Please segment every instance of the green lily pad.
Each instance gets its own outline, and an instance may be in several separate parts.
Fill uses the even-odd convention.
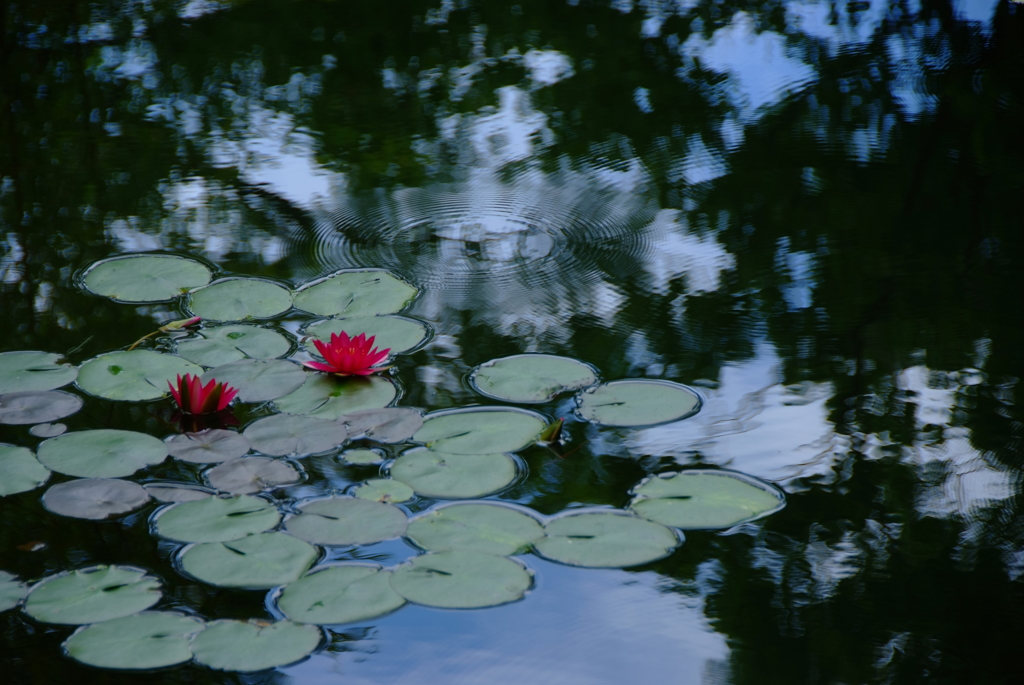
[[[293,582],[303,575],[316,560],[318,553],[312,545],[288,534],[276,532],[266,532],[231,541],[199,543],[186,548],[180,558],[180,566],[186,573],[203,582],[220,587],[259,588],[268,588]]]
[[[101,261],[88,268],[82,280],[84,287],[92,293],[126,303],[158,302],[172,300],[188,290],[208,284],[213,275],[207,267],[193,260],[171,255],[130,255]]]
[[[0,396],[0,424],[17,425],[35,424],[57,420],[78,412],[83,404],[81,398],[62,391],[28,391],[8,393]]]
[[[412,520],[407,531],[407,537],[418,546],[428,551],[441,551],[462,549],[500,556],[508,556],[525,552],[531,544],[544,536],[544,528],[534,517],[510,507],[496,504],[459,503],[436,508]]]
[[[418,495],[434,498],[457,499],[479,498],[496,492],[510,485],[517,477],[516,462],[506,454],[476,454],[472,455],[452,454],[421,448],[407,451],[394,462],[390,469],[390,477],[409,485]]]
[[[309,374],[302,386],[290,394],[275,401],[275,407],[283,413],[316,417],[322,419],[337,419],[347,414],[361,410],[387,407],[397,396],[398,392],[394,384],[384,378],[377,376],[355,377],[341,377],[325,374]]]
[[[43,494],[42,503],[49,511],[64,516],[83,519],[100,520],[134,511],[148,502],[151,497],[143,487],[133,482],[115,479],[93,478],[86,478],[53,485]]]
[[[341,417],[341,421],[347,426],[350,436],[364,436],[375,441],[391,444],[408,441],[419,429],[423,423],[423,415],[417,410],[399,407],[376,409],[367,409],[351,412]]]
[[[197,332],[200,337],[177,341],[176,354],[194,363],[209,367],[214,367],[247,358],[260,359],[272,359],[286,355],[291,350],[291,343],[285,336],[275,330],[251,325],[230,325],[202,329]]]
[[[382,463],[386,458],[381,452],[371,449],[353,449],[342,452],[340,456],[346,462],[353,465],[370,465]]]
[[[285,360],[263,360],[245,359],[222,365],[209,370],[201,377],[205,384],[214,379],[221,382],[225,382],[239,391],[238,397],[240,401],[249,403],[264,402],[285,396],[302,386],[308,375],[299,365]]]
[[[250,424],[243,433],[256,451],[272,456],[300,456],[325,452],[343,444],[349,435],[343,423],[302,416],[274,415],[257,420]]]
[[[42,391],[57,389],[75,380],[78,373],[77,367],[57,363],[63,357],[59,354],[37,351],[13,351],[0,354],[0,394],[15,392]]]
[[[40,462],[52,471],[78,477],[107,478],[117,478],[130,475],[141,469],[164,461],[168,453],[167,444],[156,438],[139,432],[110,429],[96,429],[71,432],[46,440],[39,445],[37,454]]]
[[[391,479],[372,479],[357,488],[352,493],[355,497],[376,502],[392,503],[408,501],[414,497],[414,491],[407,484]]]
[[[747,475],[727,471],[707,470],[689,470],[681,472],[651,477],[641,482],[635,490],[636,497],[631,504],[632,510],[644,518],[666,525],[684,529],[723,529],[766,516],[785,507],[785,495],[776,487]]]
[[[238,496],[229,498],[209,497],[180,503],[163,510],[153,520],[154,532],[161,537],[182,542],[227,542],[265,531],[275,527],[281,519],[281,514],[273,505],[262,499],[246,496]]]
[[[675,532],[663,526],[640,518],[606,511],[594,512],[575,513],[550,520],[545,526],[546,537],[535,543],[536,552],[549,559],[571,565],[589,567],[625,567],[643,564],[665,557],[681,543]]]
[[[562,392],[575,391],[595,384],[599,381],[597,371],[589,364],[570,358],[541,354],[523,354],[491,360],[476,367],[469,376],[469,383],[473,389],[485,396],[509,402],[524,404],[548,402]]]
[[[28,594],[29,590],[27,585],[19,581],[16,576],[5,571],[0,570],[0,612],[8,610],[15,607]]]
[[[345,332],[350,338],[364,333],[367,338],[374,337],[374,346],[380,350],[389,349],[391,354],[398,354],[408,352],[418,347],[429,339],[432,331],[427,324],[416,319],[396,316],[368,316],[348,318],[329,319],[313,323],[305,329],[306,334],[324,342],[329,342],[331,335]],[[310,341],[305,344],[311,352],[315,352],[315,345]]]
[[[490,454],[500,452],[513,452],[532,444],[548,423],[542,415],[528,410],[506,407],[472,407],[431,412],[424,417],[424,426],[412,437],[414,441],[426,444],[432,450],[454,454]]]
[[[296,484],[302,480],[302,475],[291,465],[284,461],[263,457],[247,457],[227,461],[209,470],[206,474],[206,478],[210,485],[223,492],[234,494],[249,494],[286,485]]]
[[[386,271],[378,269],[344,270],[305,285],[297,290],[295,296],[295,308],[317,315],[354,317],[396,313],[409,304],[418,293],[417,289]]]
[[[190,484],[154,483],[147,483],[144,487],[147,493],[155,500],[166,503],[190,502],[214,496],[214,491]]]
[[[67,431],[67,426],[62,423],[42,423],[33,426],[29,429],[29,433],[34,436],[40,438],[46,438],[55,437],[64,433]]]
[[[439,608],[477,608],[499,605],[520,599],[532,585],[532,575],[520,564],[507,558],[466,550],[456,550],[421,555],[400,566],[392,573],[391,582],[392,588],[408,601]]]
[[[360,564],[334,564],[313,570],[295,582],[285,587],[277,599],[277,606],[285,616],[295,622],[320,625],[346,623],[371,619],[390,613],[405,604],[405,600],[392,589],[390,583],[390,572],[375,566]]]
[[[173,457],[191,463],[217,463],[239,458],[249,452],[250,444],[247,438],[240,434],[233,431],[222,429],[207,429],[202,431],[175,435],[166,441],[169,454]]]
[[[176,376],[189,374],[198,375],[204,373],[202,368],[179,357],[146,350],[134,350],[101,355],[86,362],[80,367],[77,384],[82,390],[92,395],[106,399],[124,401],[140,401],[157,399],[169,395],[168,382],[175,382]]]
[[[192,653],[190,644],[191,638],[204,629],[205,623],[199,619],[174,612],[145,612],[81,627],[64,642],[66,654],[79,661],[95,667],[114,669],[149,669],[165,667],[192,660]]]
[[[33,490],[44,484],[49,479],[50,471],[39,462],[28,448],[6,444],[0,444],[0,497]]]
[[[648,379],[628,379],[615,381],[584,390],[577,395],[577,413],[585,420],[601,425],[617,427],[657,425],[686,418],[698,412],[702,403],[700,396],[687,386],[668,381]]]
[[[125,566],[96,566],[44,578],[32,588],[24,606],[24,611],[36,620],[48,623],[76,625],[101,622],[134,614],[143,611],[159,601],[162,595],[159,580],[147,574],[144,570]]]
[[[407,519],[402,510],[390,504],[349,497],[334,497],[307,502],[299,507],[299,514],[286,520],[285,527],[289,533],[309,542],[334,545],[358,545],[374,543],[401,536],[406,531]]]
[[[317,648],[322,640],[320,629],[310,625],[301,625],[285,621],[270,623],[253,620],[246,622],[231,620],[217,620],[207,624],[207,628],[193,638],[191,647],[196,661],[212,669],[228,671],[253,672],[287,665],[301,660]]]
[[[215,282],[192,292],[189,299],[189,309],[195,315],[211,321],[239,321],[249,319],[263,319],[276,316],[290,309],[292,305],[292,294],[290,290],[270,281],[254,278],[227,278]]]

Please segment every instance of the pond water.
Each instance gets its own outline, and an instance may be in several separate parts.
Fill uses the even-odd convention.
[[[34,350],[61,355],[79,374],[37,360],[71,397],[12,398],[15,356],[0,357],[0,487],[14,491],[14,458],[37,457],[54,472],[0,500],[0,670],[8,683],[525,683],[1019,683],[1018,647],[1024,637],[1024,519],[1021,513],[1022,413],[1015,399],[1024,366],[1021,200],[1024,195],[1024,7],[1008,0],[725,1],[652,0],[316,2],[307,0],[8,1],[2,9],[0,204],[2,352]],[[51,613],[109,601],[105,594],[46,599],[59,574],[100,566],[140,568],[160,585],[147,608],[207,622],[175,665],[149,671],[102,669],[74,660],[78,624],[105,626],[110,614],[62,622]],[[288,539],[294,578],[245,581],[279,566],[196,560],[237,514],[202,514],[196,538],[140,485],[185,485],[194,496],[244,491],[270,523],[224,539],[226,547]],[[396,605],[332,624],[285,624],[288,589],[312,565],[381,566]],[[182,418],[162,386],[167,374],[215,367],[245,356],[276,358],[280,377],[249,387],[226,414]],[[444,552],[407,532],[462,500],[495,503],[536,533],[495,552]],[[336,380],[293,363],[319,358],[306,336],[371,330],[394,349],[389,368],[366,380]],[[163,454],[165,439],[205,428],[242,432],[269,463],[245,456],[257,476]],[[351,495],[367,481],[396,502],[356,521],[352,540],[303,532],[302,507]],[[124,290],[170,281],[172,294],[119,303],[85,274],[102,260],[141,252],[185,258],[165,274],[154,262],[120,279]],[[148,337],[138,347],[175,366],[131,402],[127,388],[153,367],[108,359],[103,383],[84,364],[196,313],[204,321]],[[209,639],[219,619],[295,628],[293,656],[274,660],[278,644]],[[394,426],[419,414],[390,413],[324,438],[351,410],[392,406],[428,413],[477,406],[519,409],[456,414],[404,432]],[[101,521],[69,516],[59,486],[98,476],[130,483],[88,498],[89,507],[124,506]],[[583,361],[557,368],[573,382],[530,381],[538,358],[504,369],[479,364],[526,353]],[[597,535],[569,515],[589,512],[636,525],[583,552],[567,553]],[[132,448],[93,458],[112,433],[90,446],[58,439],[100,429],[132,431]],[[311,284],[338,271],[370,280],[312,301]],[[156,653],[163,639],[129,629],[114,636],[127,652]],[[689,507],[703,523],[647,522],[655,506]],[[704,479],[737,489],[721,497],[670,488]],[[516,391],[548,383],[554,397],[502,399],[501,382]],[[634,491],[647,477],[685,474],[645,485],[662,493],[633,510]],[[111,597],[143,587],[130,572],[109,584]],[[253,328],[272,331],[251,349],[233,343]],[[709,522],[715,503],[749,513]],[[230,287],[202,292],[206,281],[231,277]],[[316,444],[276,449],[282,435]],[[593,385],[626,379],[650,381],[637,387]],[[492,507],[464,517],[482,526]],[[266,288],[256,299],[236,288]]]

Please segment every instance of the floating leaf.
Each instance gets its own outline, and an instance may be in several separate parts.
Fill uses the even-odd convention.
[[[239,390],[238,399],[243,402],[265,402],[287,395],[302,386],[308,375],[298,364],[282,360],[260,360],[246,359],[222,365],[208,371],[201,377],[205,384],[213,379],[226,383]]]
[[[391,477],[408,485],[419,495],[434,498],[462,499],[483,497],[506,487],[516,479],[517,469],[514,460],[505,454],[480,454],[472,455],[450,454],[421,448],[407,451],[394,462],[390,469]]]
[[[256,451],[272,456],[301,456],[324,452],[335,448],[344,443],[348,436],[347,430],[342,423],[301,416],[274,415],[257,420],[248,426],[243,433]]]
[[[391,584],[394,590],[408,601],[440,608],[476,608],[499,605],[520,599],[532,585],[532,576],[522,565],[509,559],[473,551],[458,550],[426,554],[414,558],[409,562],[400,566],[392,573]]]
[[[50,471],[39,462],[28,448],[0,443],[0,497],[33,490],[46,482],[50,475]]]
[[[625,567],[643,564],[665,557],[681,543],[673,531],[663,526],[640,518],[606,511],[588,513],[574,513],[551,520],[545,526],[546,537],[535,543],[536,552],[549,559],[570,565],[590,567]]]
[[[214,367],[247,358],[260,359],[273,359],[287,354],[291,348],[291,343],[285,336],[275,330],[251,325],[230,325],[202,329],[197,332],[200,337],[177,341],[176,351],[181,357],[200,365]]]
[[[154,499],[167,503],[188,502],[208,498],[215,494],[210,490],[189,484],[147,483],[144,487],[147,493]]]
[[[192,651],[197,662],[213,669],[228,671],[253,672],[286,665],[299,661],[318,647],[322,639],[320,630],[310,625],[299,625],[285,620],[269,624],[254,620],[247,622],[231,620],[217,620],[207,624],[207,628],[192,639]]]
[[[324,342],[329,342],[331,334],[347,333],[351,338],[364,333],[367,338],[374,337],[374,347],[381,349],[390,349],[391,354],[405,353],[416,348],[429,339],[431,332],[427,324],[419,320],[396,316],[370,316],[350,318],[329,319],[313,323],[305,330],[306,334]],[[315,348],[311,341],[306,346],[312,352]]]
[[[21,425],[53,421],[74,414],[80,410],[83,403],[80,397],[61,391],[28,391],[8,393],[0,396],[0,424]]]
[[[38,448],[38,460],[53,471],[77,477],[116,478],[130,475],[141,469],[164,461],[167,456],[167,444],[156,438],[139,432],[110,429],[97,429],[71,432],[43,441]]]
[[[407,537],[418,546],[428,551],[440,551],[460,549],[469,550],[500,556],[507,556],[521,553],[527,550],[532,543],[544,536],[544,529],[536,519],[525,513],[504,505],[492,504],[459,503],[436,508],[412,520],[407,531]]]
[[[216,463],[238,458],[248,453],[250,449],[250,444],[247,438],[238,433],[223,429],[207,429],[202,431],[175,435],[166,441],[169,454],[174,457],[183,461],[194,463]]]
[[[348,463],[354,465],[368,465],[377,464],[383,462],[385,458],[383,454],[376,450],[368,449],[354,449],[342,452],[340,456]]]
[[[23,583],[18,580],[17,577],[5,571],[0,570],[0,611],[5,611],[14,607],[28,594],[29,588]]]
[[[234,494],[250,494],[285,485],[292,485],[301,481],[302,476],[295,468],[286,462],[266,457],[248,457],[227,461],[209,470],[206,474],[207,481],[218,490]]]
[[[501,452],[513,452],[532,444],[547,425],[546,419],[538,413],[522,409],[501,407],[472,407],[431,412],[424,417],[424,425],[413,437],[414,441],[426,444],[430,449],[455,454],[487,454]]]
[[[59,354],[37,351],[13,351],[0,353],[0,394],[15,392],[44,391],[56,389],[74,381],[78,373],[78,368],[57,362],[63,358]]]
[[[204,622],[196,618],[173,612],[145,612],[79,628],[64,643],[65,652],[74,659],[92,666],[114,669],[154,669],[182,663],[192,659],[190,640],[205,627]]]
[[[396,387],[388,380],[379,376],[340,377],[326,374],[310,374],[302,386],[290,394],[275,401],[276,408],[284,413],[316,417],[320,419],[337,419],[347,414],[361,410],[385,407],[395,399],[398,393]]]
[[[378,617],[391,612],[405,604],[405,600],[393,590],[390,584],[390,573],[375,566],[351,564],[335,564],[315,569],[284,589],[277,599],[277,606],[285,616],[298,623],[325,625],[361,621]]]
[[[477,366],[469,375],[469,383],[473,389],[485,396],[505,401],[525,404],[548,402],[561,392],[573,391],[593,385],[599,381],[596,370],[589,364],[570,358],[541,354],[524,354],[496,359]]]
[[[234,541],[201,543],[187,547],[179,559],[183,570],[200,581],[222,587],[257,588],[268,588],[293,582],[309,569],[317,558],[317,549],[305,542],[285,533],[270,532],[251,535]]]
[[[378,502],[391,503],[408,501],[414,497],[414,491],[407,484],[391,479],[372,479],[353,490],[353,495],[358,498]]]
[[[158,513],[153,520],[154,531],[162,537],[182,542],[227,542],[266,531],[276,526],[281,518],[280,512],[270,503],[258,498],[246,496],[238,496],[229,498],[211,497],[176,504]]]
[[[668,381],[649,379],[628,379],[607,383],[580,392],[577,396],[577,413],[585,420],[608,426],[647,426],[670,422],[689,417],[699,411],[702,401],[698,394],[686,386]]]
[[[384,270],[376,269],[344,270],[305,285],[295,292],[295,306],[304,311],[323,316],[370,316],[395,313],[407,306],[418,293],[417,289]]]
[[[138,401],[158,399],[168,394],[168,382],[176,380],[176,376],[189,374],[198,375],[203,373],[202,368],[179,357],[146,350],[123,351],[101,355],[86,362],[80,367],[77,383],[80,388],[89,394],[111,400],[128,401]]]
[[[78,625],[106,621],[144,611],[161,599],[160,582],[141,569],[124,566],[96,566],[44,578],[32,588],[24,606],[24,611],[37,620],[48,623]]]
[[[190,293],[189,308],[193,314],[206,320],[219,321],[238,321],[248,319],[262,319],[276,316],[290,309],[292,305],[292,293],[287,288],[267,280],[252,278],[225,278]]]
[[[652,477],[642,481],[635,490],[636,497],[631,504],[632,510],[644,518],[666,525],[684,529],[718,529],[727,528],[774,513],[785,506],[785,495],[776,487],[744,474],[726,471],[696,469]]]
[[[55,437],[64,433],[67,431],[67,426],[62,423],[42,423],[31,427],[28,432],[35,437],[44,438]]]
[[[171,255],[130,255],[100,261],[88,269],[83,278],[84,287],[92,293],[126,303],[158,302],[170,300],[181,295],[186,291],[209,283],[212,275],[207,267],[193,260]]]
[[[408,441],[419,429],[423,423],[423,415],[415,409],[393,407],[395,408],[371,409],[360,410],[343,415],[340,420],[345,423],[351,436],[363,435],[367,438],[380,442],[391,444]]]
[[[307,502],[299,507],[299,514],[286,520],[285,527],[290,533],[304,540],[320,544],[343,545],[369,544],[401,536],[406,531],[407,519],[402,510],[390,504],[349,497],[335,497]]]
[[[143,487],[133,482],[115,479],[87,478],[53,485],[43,494],[42,503],[51,512],[64,516],[85,519],[100,520],[134,511],[148,502],[151,497]]]

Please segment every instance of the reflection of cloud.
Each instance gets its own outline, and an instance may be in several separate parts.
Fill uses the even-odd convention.
[[[890,9],[890,0],[869,0],[867,9],[859,11],[851,11],[851,3],[836,3],[826,0],[815,2],[803,0],[786,4],[787,19],[789,26],[806,34],[826,41],[832,54],[854,47],[864,45],[870,41],[881,26]]]
[[[532,49],[523,55],[523,62],[529,73],[529,77],[536,87],[553,85],[562,80],[572,77],[574,73],[571,60],[565,55],[555,50],[540,50]]]

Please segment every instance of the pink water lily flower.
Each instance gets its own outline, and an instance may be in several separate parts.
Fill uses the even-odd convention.
[[[177,387],[168,380],[170,392],[183,413],[194,415],[214,413],[224,410],[239,391],[225,383],[211,379],[204,388],[198,375],[186,374],[186,376],[177,375]]]
[[[351,338],[344,331],[339,334],[332,333],[328,344],[314,339],[314,344],[326,362],[303,362],[304,366],[320,371],[341,376],[363,376],[384,370],[391,367],[373,367],[388,356],[390,347],[380,351],[373,347],[375,336],[366,337],[363,333]]]

